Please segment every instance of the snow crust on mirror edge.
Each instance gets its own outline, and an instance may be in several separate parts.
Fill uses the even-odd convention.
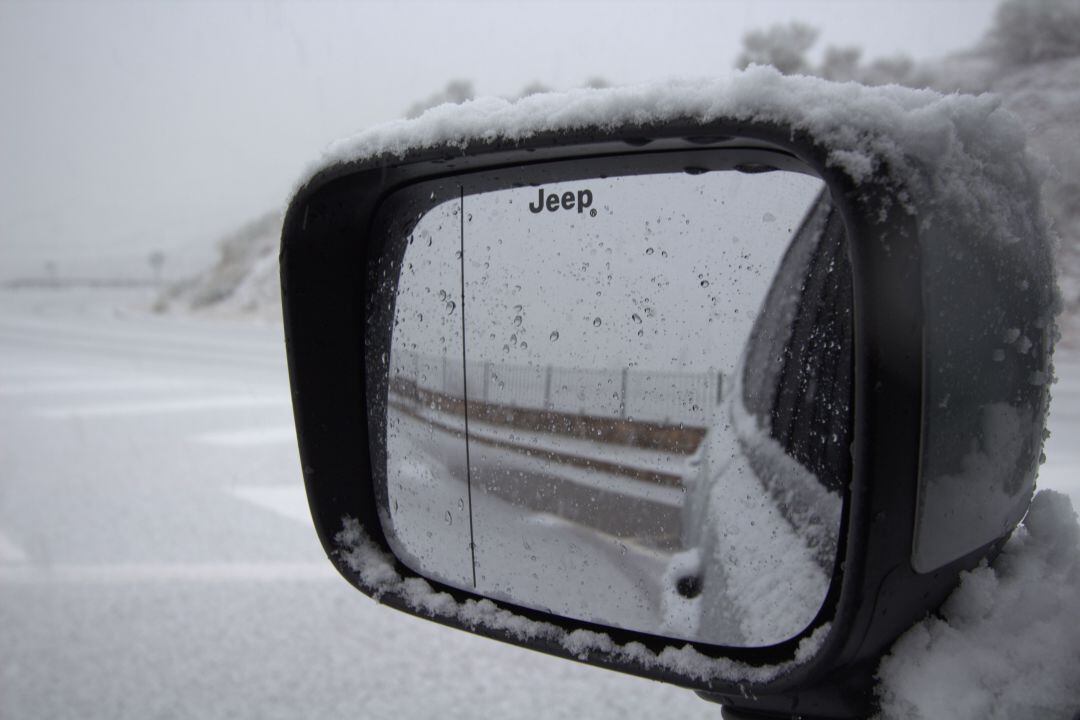
[[[1045,489],[1036,494],[1023,525],[1018,528],[992,565],[985,564],[962,575],[960,584],[936,616],[926,618],[900,637],[878,667],[881,720],[963,720],[1071,720],[1080,715],[1080,525],[1067,495]]]
[[[387,593],[399,595],[412,610],[434,618],[454,619],[472,629],[483,628],[504,632],[521,641],[544,641],[560,646],[577,658],[584,660],[594,653],[639,664],[647,668],[668,670],[703,681],[718,679],[736,682],[766,682],[813,656],[824,641],[831,626],[825,623],[801,642],[793,660],[774,666],[753,666],[726,659],[716,659],[705,656],[686,643],[679,647],[670,644],[657,654],[639,642],[618,645],[608,634],[583,630],[569,632],[551,623],[535,621],[500,608],[490,600],[467,600],[459,603],[449,593],[436,591],[426,580],[419,578],[403,578],[395,568],[394,559],[371,540],[355,519],[346,519],[344,528],[335,538],[342,557],[366,587],[374,589],[373,597],[378,601]]]
[[[529,96],[515,101],[492,97],[432,108],[418,118],[384,123],[332,144],[321,159],[301,177],[301,187],[319,171],[338,163],[391,160],[422,148],[465,147],[471,143],[520,140],[542,133],[652,124],[681,119],[769,122],[808,132],[828,151],[828,164],[839,167],[859,183],[884,168],[918,202],[920,223],[933,223],[936,209],[981,219],[982,241],[1010,242],[1047,234],[1031,232],[1029,217],[1044,223],[1042,214],[1030,212],[1038,199],[1038,178],[1031,173],[1035,164],[1026,149],[1026,134],[1020,120],[1005,109],[998,95],[944,95],[929,89],[918,90],[897,86],[871,87],[852,82],[840,83],[802,76],[785,76],[768,66],[755,66],[720,78],[686,79],[602,89],[582,89]]]

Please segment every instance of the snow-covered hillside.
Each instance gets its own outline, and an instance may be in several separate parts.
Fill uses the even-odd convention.
[[[278,266],[278,251],[282,219],[282,213],[275,210],[258,217],[223,238],[219,243],[218,257],[215,263],[200,274],[169,286],[161,293],[154,306],[155,311],[201,312],[275,320],[281,317]]]

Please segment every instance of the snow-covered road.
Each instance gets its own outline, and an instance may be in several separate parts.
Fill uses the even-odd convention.
[[[455,631],[379,607],[342,581],[325,560],[307,515],[295,445],[280,329],[228,322],[155,317],[113,309],[137,299],[82,292],[0,294],[0,718],[250,717],[267,718],[534,718],[717,717],[719,709],[680,689],[570,663]]]
[[[718,717],[718,709],[683,690],[558,660],[417,620],[377,606],[338,578],[326,562],[307,517],[293,436],[280,329],[225,321],[161,318],[118,309],[140,299],[85,292],[2,292],[0,301],[0,718],[290,717],[351,718]],[[1061,357],[1050,441],[1040,486],[1061,489],[1080,507],[1080,361]]]

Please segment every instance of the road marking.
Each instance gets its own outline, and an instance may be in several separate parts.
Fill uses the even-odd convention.
[[[233,496],[290,519],[298,521],[309,526],[312,522],[305,489],[301,483],[295,485],[253,486],[237,486],[225,489]]]
[[[22,563],[26,562],[28,558],[25,552],[0,530],[0,563]]]
[[[79,380],[69,380],[49,382],[36,381],[0,385],[0,396],[46,395],[51,394],[105,392],[133,390],[182,390],[195,386],[190,381],[158,379],[119,379]]]
[[[296,443],[297,437],[295,429],[292,425],[283,425],[260,428],[255,428],[233,431],[227,431],[206,433],[194,436],[190,439],[196,442],[211,445],[233,447],[243,447],[286,444],[292,445]]]
[[[144,582],[276,582],[333,580],[339,577],[331,564],[327,561],[286,563],[277,562],[259,563],[187,563],[77,564],[0,566],[0,584],[126,584]]]
[[[288,394],[261,396],[244,395],[199,397],[170,400],[150,401],[40,408],[33,411],[37,415],[50,418],[106,417],[152,415],[215,409],[246,408],[272,406],[287,406],[289,402]]]

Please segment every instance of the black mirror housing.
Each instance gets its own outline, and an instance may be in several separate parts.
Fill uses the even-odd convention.
[[[779,716],[859,717],[872,708],[872,675],[881,656],[901,633],[947,598],[959,575],[999,549],[1030,500],[1045,424],[1057,301],[1050,250],[1034,178],[1024,163],[1023,141],[1012,122],[981,99],[863,88],[787,78],[759,67],[723,85],[595,91],[488,106],[443,107],[418,120],[367,134],[323,165],[298,189],[285,218],[281,250],[281,275],[289,369],[304,478],[315,527],[331,561],[348,581],[383,604],[460,629],[556,655],[683,686],[730,707]],[[535,185],[546,179],[637,173],[672,162],[697,170],[718,162],[748,172],[801,165],[824,180],[847,231],[853,279],[854,327],[854,412],[851,483],[845,490],[837,563],[825,603],[814,622],[797,636],[774,646],[743,648],[693,643],[570,619],[484,597],[419,576],[394,557],[379,519],[375,470],[385,458],[385,428],[367,412],[375,393],[385,392],[391,311],[371,305],[372,287],[399,272],[372,223],[393,193],[423,181],[454,194],[469,179],[496,172],[505,182]],[[1009,428],[1022,435],[1009,455],[993,458],[1009,467],[1010,506],[999,511],[993,530],[954,542],[933,523],[965,523],[960,495],[934,494],[934,477],[957,477],[990,451],[977,442],[957,453],[958,439],[1001,437],[986,428],[1009,407],[1021,408]]]

